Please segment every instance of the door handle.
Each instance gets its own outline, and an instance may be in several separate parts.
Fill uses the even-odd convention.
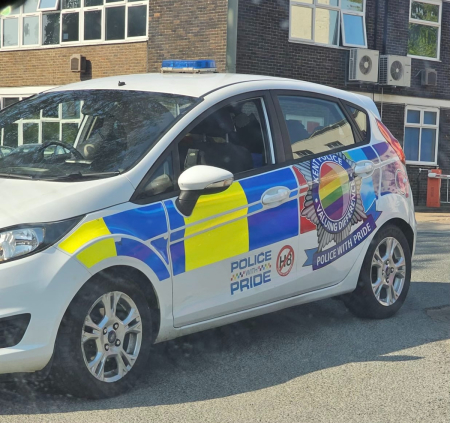
[[[283,202],[289,198],[290,191],[287,188],[283,187],[276,187],[268,190],[263,194],[262,199],[262,203],[265,205],[270,205],[275,206]]]
[[[358,175],[368,176],[372,174],[375,168],[374,164],[370,161],[363,161],[357,163],[354,170],[355,175],[360,176]]]

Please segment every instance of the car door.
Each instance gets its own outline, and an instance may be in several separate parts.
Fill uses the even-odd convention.
[[[170,230],[170,249],[173,277],[173,305],[174,325],[178,327],[210,319],[265,304],[296,293],[297,262],[294,251],[298,249],[298,213],[297,180],[290,166],[282,167],[275,164],[275,156],[282,161],[283,152],[275,142],[281,140],[272,117],[271,97],[264,93],[252,93],[222,103],[200,118],[181,135],[176,149],[181,170],[200,164],[221,167],[234,173],[235,181],[225,192],[200,196],[190,216],[185,216],[177,208],[175,197],[164,202],[168,214]]]
[[[359,247],[368,236],[375,230],[378,214],[376,210],[376,200],[379,177],[379,172],[376,168],[379,161],[378,155],[369,144],[369,120],[365,112],[358,107],[330,97],[299,92],[286,92],[280,91],[273,94],[278,112],[283,133],[294,162],[293,168],[299,184],[300,229],[298,258],[299,293],[305,292],[333,285],[343,280],[362,251]]]

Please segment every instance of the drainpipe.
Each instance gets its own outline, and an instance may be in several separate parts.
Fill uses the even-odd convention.
[[[238,4],[239,0],[228,0],[227,25],[227,35],[226,58],[226,73],[236,73],[236,65],[237,43],[237,36],[238,14]]]

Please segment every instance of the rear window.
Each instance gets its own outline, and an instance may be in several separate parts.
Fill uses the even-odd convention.
[[[350,105],[346,105],[348,111],[352,116],[359,129],[360,130],[363,137],[363,141],[367,139],[368,131],[368,118],[367,114],[363,111],[357,108]]]

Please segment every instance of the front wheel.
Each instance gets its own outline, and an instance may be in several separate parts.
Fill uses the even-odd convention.
[[[151,343],[151,316],[150,309],[143,293],[133,281],[115,280],[108,280],[101,278],[94,278],[81,289],[68,308],[58,333],[51,376],[53,383],[61,390],[72,395],[88,398],[105,398],[118,395],[132,387],[137,378],[145,368]]]
[[[399,228],[393,225],[387,225],[377,232],[369,247],[364,259],[356,290],[343,298],[347,307],[357,316],[379,319],[390,317],[396,313],[405,301],[410,284],[411,272],[411,253],[409,245],[405,236]]]

